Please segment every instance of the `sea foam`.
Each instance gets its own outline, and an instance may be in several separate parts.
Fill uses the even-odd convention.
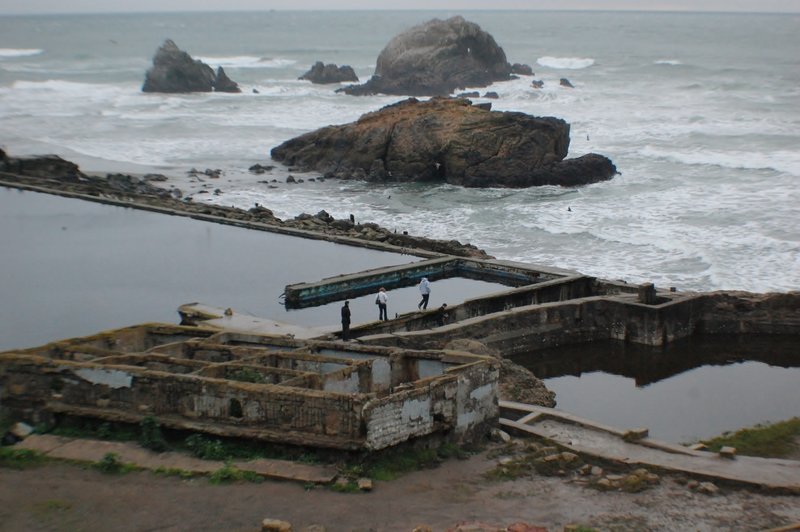
[[[20,49],[0,48],[0,59],[3,59],[19,57],[24,57],[37,55],[43,53],[43,49]]]
[[[295,64],[296,60],[281,58],[267,58],[255,56],[215,56],[199,57],[198,59],[211,66],[221,66],[227,68],[282,68]]]
[[[567,57],[559,57],[545,56],[537,59],[537,63],[541,66],[556,69],[565,69],[574,70],[587,68],[595,64],[595,60],[591,58]]]

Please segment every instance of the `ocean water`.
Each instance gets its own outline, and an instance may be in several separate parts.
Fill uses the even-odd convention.
[[[340,219],[354,213],[358,219],[429,237],[468,241],[501,258],[573,269],[598,277],[673,286],[683,290],[741,289],[754,291],[791,290],[800,287],[800,85],[800,16],[666,13],[474,12],[405,11],[391,12],[264,12],[257,13],[40,16],[0,17],[0,145],[13,155],[55,153],[80,163],[85,171],[153,171],[183,177],[190,168],[220,168],[224,177],[207,184],[220,194],[196,194],[194,200],[249,207],[260,202],[283,218],[324,209]],[[269,149],[290,138],[325,125],[348,122],[401,98],[392,96],[351,97],[296,79],[317,60],[352,65],[363,82],[372,74],[378,54],[391,37],[410,26],[459,13],[493,35],[511,61],[531,64],[536,75],[487,87],[501,95],[492,108],[563,118],[572,124],[571,157],[594,151],[611,157],[621,173],[611,181],[578,188],[464,189],[447,185],[377,185],[332,180],[285,185],[285,167],[257,177],[246,170],[255,163],[270,164]],[[244,89],[242,94],[143,94],[140,89],[154,53],[166,38],[213,67],[221,66]],[[575,89],[559,87],[561,77],[569,78]],[[531,79],[544,80],[544,89],[532,89]],[[274,189],[262,181],[278,179]]]

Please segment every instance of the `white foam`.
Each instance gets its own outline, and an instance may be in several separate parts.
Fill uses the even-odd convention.
[[[281,58],[267,58],[255,56],[210,56],[197,58],[210,66],[221,66],[227,68],[281,68],[293,65],[297,62],[296,60]]]
[[[595,64],[595,60],[591,58],[569,57],[562,57],[544,56],[537,59],[537,63],[541,66],[556,69],[567,69],[571,70],[582,69],[589,67]]]
[[[24,57],[38,55],[44,52],[42,49],[22,49],[0,48],[0,59],[7,58]]]
[[[795,176],[800,176],[800,152],[790,150],[753,152],[734,151],[726,152],[699,148],[687,150],[663,149],[648,145],[639,150],[642,155],[690,165],[709,165],[732,169],[765,170],[785,173]]]
[[[661,59],[655,61],[654,64],[659,65],[677,66],[683,64],[680,60],[674,59]]]

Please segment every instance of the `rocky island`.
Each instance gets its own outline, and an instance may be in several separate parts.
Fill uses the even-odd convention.
[[[469,87],[485,87],[494,82],[512,79],[512,66],[508,63],[505,53],[492,36],[481,29],[477,24],[467,21],[460,15],[445,20],[435,19],[411,28],[394,37],[379,54],[374,75],[365,84],[346,87],[340,91],[353,95],[386,94],[420,96],[448,95],[454,90]],[[527,72],[523,65],[517,65],[522,71]]]
[[[591,153],[574,159],[567,159],[570,126],[564,120],[552,117],[535,117],[524,113],[491,111],[489,104],[474,105],[465,98],[433,98],[425,102],[411,98],[364,115],[354,123],[324,127],[287,141],[272,149],[271,158],[284,164],[342,179],[360,179],[379,182],[435,181],[470,187],[525,187],[545,185],[577,186],[610,179],[618,172],[608,157]]]
[[[228,77],[221,66],[215,72],[210,66],[199,60],[195,60],[187,53],[179,49],[173,41],[168,38],[157,51],[153,59],[153,67],[147,71],[145,81],[142,88],[143,92],[179,93],[196,92],[222,92],[237,93],[242,92],[237,84]]]

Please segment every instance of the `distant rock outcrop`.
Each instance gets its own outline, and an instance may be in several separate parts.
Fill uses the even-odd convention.
[[[214,91],[219,92],[240,93],[241,91],[237,83],[231,80],[226,74],[223,68],[220,66],[217,70],[215,80],[213,85]]]
[[[526,64],[514,63],[511,67],[512,74],[519,75],[533,75],[534,73],[532,67]]]
[[[434,19],[424,24],[412,28],[394,37],[379,55],[374,76],[364,84],[351,86],[339,89],[347,94],[364,95],[380,93],[400,95],[423,96],[449,95],[454,90],[469,87],[484,87],[496,81],[510,80],[511,68],[504,52],[491,35],[483,31],[477,24],[466,21],[463,17],[457,16],[446,20]]]
[[[592,154],[576,159],[564,160],[569,148],[569,125],[563,120],[552,117],[536,117],[518,112],[499,112],[472,105],[470,101],[462,98],[436,98],[423,102],[411,98],[364,115],[354,123],[325,127],[285,142],[271,151],[273,159],[304,170],[321,172],[326,177],[402,182],[409,181],[442,181],[452,184],[473,187],[505,186],[510,187],[526,187],[540,185],[578,185],[609,179],[617,172],[613,164],[607,157]]]
[[[237,84],[228,78],[223,69],[219,68],[216,74],[211,67],[199,60],[195,60],[187,53],[179,49],[173,41],[168,39],[157,51],[153,59],[153,67],[147,71],[142,92],[182,93],[191,92],[210,92],[215,90],[221,92],[241,92]]]
[[[315,84],[328,84],[346,82],[358,82],[359,80],[353,68],[347,65],[338,66],[335,64],[325,64],[318,60],[311,68],[311,69],[297,79],[310,81]]]

